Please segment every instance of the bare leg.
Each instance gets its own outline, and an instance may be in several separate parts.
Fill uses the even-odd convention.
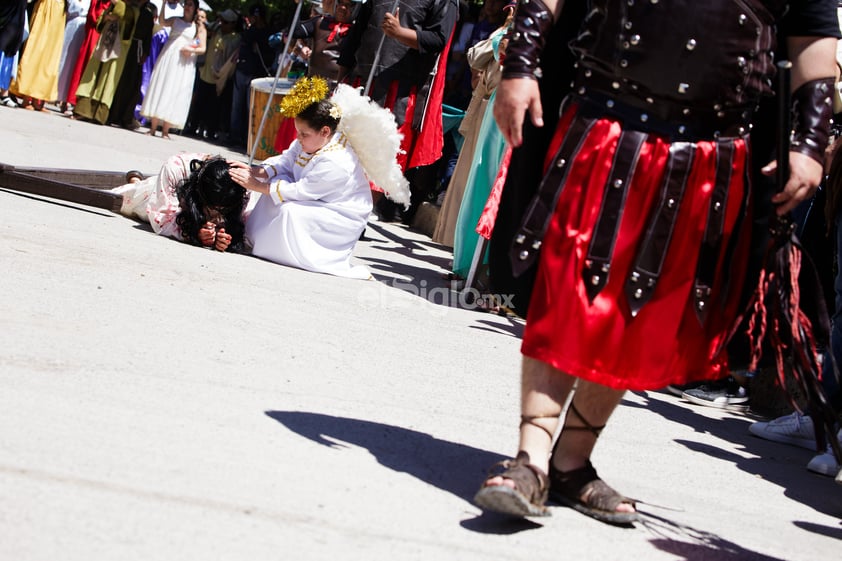
[[[521,410],[523,422],[520,427],[519,450],[528,452],[531,463],[546,473],[548,469],[552,438],[558,426],[559,418],[566,400],[576,381],[574,377],[567,375],[540,361],[524,356],[522,365],[521,390]],[[514,486],[514,481],[497,476],[486,481],[486,486],[503,485]]]
[[[528,453],[533,464],[545,471],[548,467],[553,435],[555,434],[563,407],[575,384],[577,379],[535,359],[523,356],[521,391],[521,411],[522,419],[520,430],[519,449]]]
[[[146,133],[151,136],[155,136],[158,126],[159,120],[156,118],[151,118],[150,121],[149,131]]]
[[[164,121],[162,125],[162,138],[170,139],[169,132],[170,127],[171,129],[171,124],[165,121]]]

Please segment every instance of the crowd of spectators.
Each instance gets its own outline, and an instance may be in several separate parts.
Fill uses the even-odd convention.
[[[266,6],[256,2],[243,13],[230,9],[214,11],[205,1],[182,0],[12,0],[3,7],[4,15],[0,20],[0,105],[40,111],[54,110],[70,117],[104,125],[114,125],[133,130],[159,122],[163,128],[238,147],[245,148],[248,105],[248,85],[252,79],[269,75],[277,54],[267,40],[272,33],[284,31],[289,22],[282,18],[269,19]],[[157,67],[162,79],[152,97],[161,107],[142,107]],[[162,110],[175,104],[176,111]],[[167,69],[161,68],[161,61],[168,63]],[[172,33],[175,25],[179,41]],[[185,76],[176,82],[174,75]]]
[[[185,0],[11,0],[3,9],[10,15],[0,20],[0,34],[4,35],[0,57],[0,104],[40,111],[53,110],[76,119],[133,130],[151,125],[151,116],[142,113],[143,102],[160,55],[165,50],[174,23],[183,20]],[[275,74],[279,62],[285,75],[318,74],[334,81],[342,74],[353,73],[357,86],[365,83],[375,45],[381,37],[380,18],[394,2],[377,2],[375,18],[371,19],[371,7],[352,0],[307,2],[289,54],[280,56],[290,31],[290,10],[271,12],[261,1],[250,4],[241,13],[231,8],[215,10],[203,0],[198,2],[188,32],[195,43],[181,54],[196,71],[191,87],[170,85],[168,99],[190,107],[184,122],[169,123],[169,130],[237,148],[247,148],[250,81]],[[380,49],[385,56],[403,60],[402,67],[382,62],[371,93],[392,104],[399,125],[404,122],[408,86],[426,93],[423,72],[402,84],[397,106],[379,93],[384,84],[396,84],[390,72],[396,68],[431,69],[434,62],[441,62],[443,91],[435,101],[460,116],[470,102],[472,71],[465,61],[468,48],[487,37],[503,21],[502,0],[482,3],[450,0],[416,2],[419,22],[406,20],[417,16],[401,15],[405,23],[394,27],[399,30],[421,23],[420,33],[411,44],[395,36]],[[445,135],[443,152],[420,160],[427,167],[431,159],[436,165],[424,174],[423,199],[434,199],[446,186],[458,152],[453,140],[457,135]],[[343,45],[350,36],[355,52],[342,55]],[[339,68],[340,55],[355,62],[348,68]],[[356,33],[350,31],[359,17],[365,18]],[[408,77],[406,70],[399,70],[402,79]],[[198,44],[203,33],[202,49]]]

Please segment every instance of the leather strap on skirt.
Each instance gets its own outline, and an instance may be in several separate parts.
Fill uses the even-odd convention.
[[[733,159],[735,150],[733,139],[718,143],[716,147],[716,177],[709,203],[708,213],[705,232],[699,254],[693,292],[694,308],[700,322],[704,324],[709,308],[709,302],[719,255],[720,255],[728,190],[731,180]]]
[[[594,299],[607,283],[610,269],[610,263],[617,237],[630,181],[633,175],[641,147],[648,135],[640,131],[624,130],[619,139],[608,180],[608,186],[605,188],[600,210],[589,247],[583,272],[586,292],[590,301]]]
[[[595,118],[588,118],[576,114],[564,139],[527,210],[520,227],[514,239],[510,253],[513,275],[518,277],[531,267],[538,257],[542,240],[553,214],[567,176],[573,158],[580,148],[582,143],[587,137],[587,133],[596,120]]]
[[[688,178],[696,145],[689,142],[675,142],[670,146],[669,155],[659,199],[640,246],[629,276],[625,289],[632,316],[636,316],[645,303],[651,299],[657,280],[660,275],[672,235],[675,222]]]

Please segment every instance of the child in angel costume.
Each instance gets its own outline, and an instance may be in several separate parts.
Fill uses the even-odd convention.
[[[328,83],[318,76],[299,80],[281,102],[281,111],[285,117],[294,119],[297,138],[283,154],[269,158],[256,167],[231,161],[231,178],[246,189],[260,193],[259,199],[247,219],[246,234],[254,255],[281,264],[312,271],[353,278],[368,279],[372,276],[366,267],[350,265],[353,250],[365,227],[372,208],[370,181],[377,183],[396,202],[407,205],[409,198],[409,189],[397,163],[400,139],[393,116],[348,86],[340,85],[328,100]]]
[[[120,214],[149,222],[155,233],[190,243],[218,250],[240,252],[244,246],[244,226],[243,215],[248,199],[248,192],[233,181],[229,173],[229,162],[223,158],[201,153],[182,153],[171,157],[164,163],[159,174],[143,179],[138,172],[128,172],[130,183],[112,190],[124,196]]]

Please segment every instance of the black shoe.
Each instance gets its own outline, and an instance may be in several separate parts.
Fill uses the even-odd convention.
[[[704,384],[696,388],[686,390],[682,395],[683,399],[695,404],[718,408],[726,410],[743,412],[749,410],[749,397],[747,389],[739,385],[733,378],[729,377],[726,380]]]
[[[403,215],[401,211],[401,207],[397,204],[383,197],[377,204],[376,212],[380,222],[401,222],[403,219]]]
[[[696,388],[704,384],[706,382],[694,382],[687,384],[680,384],[682,385],[674,384],[668,385],[664,390],[669,393],[678,397],[682,397],[684,392],[690,389]]]

